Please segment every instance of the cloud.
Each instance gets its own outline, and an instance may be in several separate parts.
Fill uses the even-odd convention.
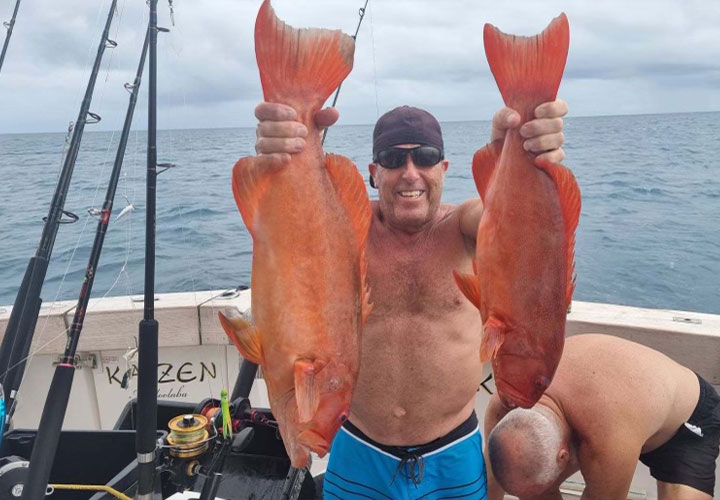
[[[482,26],[489,21],[504,32],[528,36],[539,32],[563,10],[570,20],[571,46],[560,95],[569,102],[572,114],[613,114],[627,110],[638,113],[718,109],[720,70],[720,3],[714,2],[659,0],[588,2],[577,0],[520,1],[500,4],[473,0],[370,0],[357,42],[354,69],[343,86],[339,103],[342,123],[370,123],[391,106],[409,102],[431,110],[444,120],[487,119],[502,104],[487,65],[482,44]],[[262,96],[254,53],[254,20],[261,0],[174,0],[175,27],[171,23],[167,1],[160,0],[158,7],[159,24],[172,30],[158,36],[158,96],[161,126],[172,128],[226,126],[254,126],[252,110]],[[65,0],[61,2],[22,3],[0,81],[0,132],[62,131],[76,116],[111,1]],[[93,110],[100,109],[107,119],[97,126],[99,130],[120,127],[128,97],[122,84],[133,79],[148,17],[144,2],[120,0],[110,36],[119,43],[116,49],[107,49],[95,91]],[[295,27],[315,26],[355,33],[363,0],[274,0],[276,14]],[[12,5],[3,5],[0,18],[10,17]]]

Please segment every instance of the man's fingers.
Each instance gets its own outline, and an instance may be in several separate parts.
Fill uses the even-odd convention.
[[[308,130],[302,123],[293,121],[263,121],[258,124],[256,131],[257,138],[266,137],[295,138],[299,137],[303,138],[307,136]]]
[[[566,156],[562,148],[559,148],[554,150],[546,152],[537,156],[536,159],[541,159],[549,161],[553,163],[559,164],[564,160]]]
[[[256,165],[263,169],[273,168],[281,166],[289,165],[291,159],[291,155],[286,153],[273,153],[257,156],[254,160]]]
[[[559,117],[555,118],[545,118],[535,119],[524,124],[519,131],[520,135],[526,138],[530,138],[562,132],[563,128],[563,119]]]
[[[283,104],[266,102],[260,102],[255,109],[255,116],[260,121],[268,120],[273,121],[291,121],[297,119],[297,113],[292,107]]]
[[[259,137],[256,142],[255,148],[257,154],[281,154],[286,153],[290,154],[299,152],[303,150],[305,146],[305,140],[301,138],[286,138],[264,137]]]
[[[535,118],[558,118],[566,115],[568,111],[568,105],[564,100],[560,99],[556,99],[555,101],[541,104],[535,110]]]
[[[523,146],[525,150],[537,154],[541,154],[553,150],[560,149],[564,142],[564,134],[561,132],[554,134],[548,134],[532,138],[524,141]]]
[[[328,107],[317,112],[314,118],[316,126],[320,129],[323,129],[331,126],[337,121],[339,117],[339,113],[337,109],[333,107]]]
[[[496,112],[492,121],[491,141],[493,141],[504,138],[507,130],[518,125],[520,121],[520,115],[514,110],[508,107],[505,107]]]

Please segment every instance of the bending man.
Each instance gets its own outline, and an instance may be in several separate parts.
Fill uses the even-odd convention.
[[[615,337],[603,335],[581,335],[566,339],[563,355],[551,385],[532,409],[506,410],[495,395],[490,399],[485,418],[485,430],[488,435],[486,453],[489,459],[489,499],[496,500],[504,498],[502,489],[521,498],[561,500],[559,485],[568,477],[579,470],[587,483],[581,500],[615,500],[626,499],[639,460],[650,468],[651,475],[657,479],[659,500],[711,500],[713,496],[720,429],[720,397],[708,382],[664,355],[647,347]]]

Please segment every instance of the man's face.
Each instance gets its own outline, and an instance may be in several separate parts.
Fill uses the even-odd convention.
[[[432,221],[438,209],[440,203],[445,172],[450,164],[447,160],[442,160],[432,166],[420,166],[415,164],[409,151],[405,156],[405,163],[397,168],[386,168],[377,163],[371,163],[369,167],[379,193],[380,211],[390,225],[407,232],[416,232]],[[393,147],[410,150],[419,147],[419,144],[401,144]]]

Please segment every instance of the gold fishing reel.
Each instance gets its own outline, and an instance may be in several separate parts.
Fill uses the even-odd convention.
[[[206,452],[209,446],[209,434],[207,430],[208,420],[205,416],[198,414],[184,414],[174,418],[167,424],[170,430],[170,434],[167,438],[171,455],[180,458],[190,458],[199,456]]]

